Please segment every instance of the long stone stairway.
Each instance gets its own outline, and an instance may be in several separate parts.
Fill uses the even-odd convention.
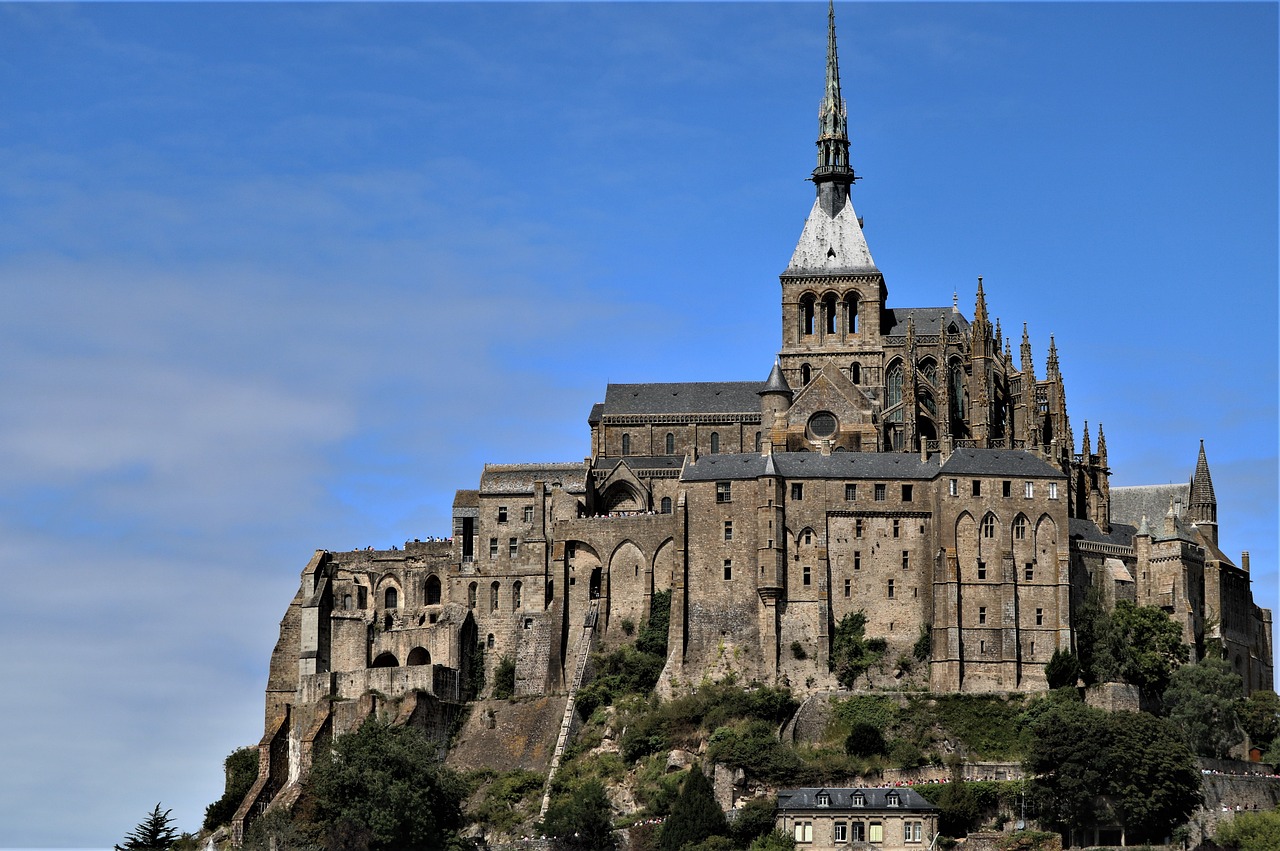
[[[576,695],[582,684],[591,650],[595,627],[597,623],[599,600],[592,600],[584,621],[583,628],[574,649],[576,663],[574,674],[570,682],[569,692],[556,745],[549,768],[540,809],[540,818],[545,817],[549,806],[553,781],[572,733],[576,708]]]

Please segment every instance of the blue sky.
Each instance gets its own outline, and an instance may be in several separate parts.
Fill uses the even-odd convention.
[[[160,800],[191,831],[221,790],[221,759],[261,736],[262,690],[278,623],[312,550],[384,546],[447,531],[453,489],[475,486],[483,461],[574,460],[588,454],[587,412],[610,381],[764,379],[780,342],[778,282],[807,212],[825,46],[825,4],[790,4],[0,5],[0,465],[0,566],[11,603],[0,627],[7,698],[0,702],[0,847],[110,846]],[[1214,474],[1224,550],[1251,550],[1256,596],[1273,608],[1277,597],[1277,7],[1273,4],[871,4],[836,8],[860,213],[893,306],[971,305],[978,274],[1007,333],[1028,323],[1041,375],[1050,332],[1057,336],[1074,428],[1104,423],[1116,485],[1186,480],[1203,437]]]

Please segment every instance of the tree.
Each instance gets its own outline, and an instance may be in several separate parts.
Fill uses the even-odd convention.
[[[761,796],[748,800],[738,811],[738,815],[730,826],[730,832],[739,847],[746,847],[759,838],[767,835],[774,830],[775,824],[776,797],[770,796]]]
[[[877,727],[864,721],[853,724],[845,742],[846,753],[856,757],[867,757],[886,754],[888,748],[883,735]]]
[[[1189,659],[1189,648],[1183,642],[1182,627],[1171,619],[1163,610],[1155,606],[1136,606],[1128,601],[1118,601],[1111,616],[1117,642],[1124,649],[1121,657],[1120,674],[1124,681],[1137,686],[1148,694],[1157,697],[1163,694],[1173,672]]]
[[[1241,702],[1242,680],[1231,668],[1230,664],[1221,658],[1207,657],[1196,664],[1183,666],[1173,673],[1164,696],[1164,707],[1167,715],[1191,749],[1201,756],[1226,758],[1231,747],[1239,742],[1238,707]]]
[[[1099,589],[1090,587],[1076,613],[1076,630],[1081,676],[1089,686],[1096,683],[1118,681],[1120,677],[1120,666],[1117,657],[1118,646],[1110,614],[1106,609]]]
[[[1081,676],[1081,667],[1078,657],[1069,650],[1057,649],[1045,667],[1045,675],[1050,690],[1067,687],[1074,687]]]
[[[171,809],[162,811],[158,802],[153,811],[126,836],[123,844],[114,846],[115,851],[168,851],[179,838],[177,830],[172,827]]]
[[[1215,835],[1216,842],[1235,851],[1272,851],[1280,847],[1280,811],[1272,810],[1239,813],[1230,819],[1219,823]]]
[[[1103,751],[1107,773],[1106,793],[1111,797],[1116,819],[1125,829],[1126,843],[1136,841],[1159,842],[1176,826],[1187,821],[1200,802],[1201,775],[1193,755],[1169,721],[1141,712],[1118,712],[1108,716]]]
[[[853,688],[858,678],[881,660],[887,646],[884,638],[866,638],[865,633],[866,616],[862,611],[845,615],[835,629],[829,668],[836,673],[838,681],[846,688]]]
[[[553,799],[543,820],[539,826],[540,832],[558,840],[567,847],[584,851],[611,851],[615,846],[613,832],[611,807],[603,786],[598,780],[591,780],[570,791],[561,793]]]
[[[1047,706],[1030,726],[1032,743],[1024,763],[1025,771],[1031,779],[1028,790],[1029,801],[1043,823],[1068,833],[1082,829],[1095,820],[1095,800],[1103,786],[1103,766],[1097,761],[1097,746],[1102,741],[1105,713],[1080,703],[1056,702]]]
[[[730,833],[726,818],[715,798],[711,783],[696,764],[689,771],[660,835],[658,847],[662,851],[679,851],[689,845],[695,845],[713,836],[726,836]]]
[[[494,683],[492,693],[493,699],[508,699],[513,696],[515,688],[515,675],[516,671],[515,664],[510,656],[503,656],[499,661],[494,673]]]
[[[224,793],[220,799],[207,807],[203,824],[204,830],[212,830],[222,825],[229,824],[249,790],[257,779],[259,754],[257,747],[245,747],[233,751],[224,762],[225,780]]]
[[[313,820],[331,847],[367,848],[371,851],[407,851],[444,848],[453,842],[462,823],[461,802],[466,791],[456,775],[438,763],[436,747],[418,728],[393,726],[371,718],[355,731],[335,739],[332,749],[322,749],[306,782],[306,791],[312,800]]]
[[[1280,697],[1272,690],[1260,690],[1252,693],[1242,703],[1239,710],[1239,718],[1242,728],[1249,737],[1252,744],[1267,751],[1280,733]]]
[[[778,830],[775,830],[767,834],[760,836],[749,845],[749,851],[794,851],[796,845],[794,838]]]

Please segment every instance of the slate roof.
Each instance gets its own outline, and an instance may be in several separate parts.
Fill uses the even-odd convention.
[[[608,384],[602,412],[604,416],[643,414],[743,413],[760,414],[759,392],[765,388],[764,382],[750,382],[697,382],[675,383]]]
[[[545,482],[548,487],[559,482],[569,493],[586,493],[586,464],[580,463],[519,464],[486,464],[481,477],[479,494],[533,494],[535,481]]]
[[[599,425],[603,414],[604,406],[603,402],[594,404],[589,413],[588,420],[588,424],[592,426]]]
[[[878,273],[851,200],[847,200],[839,212],[832,218],[823,207],[821,198],[816,198],[784,275],[855,273]]]
[[[937,811],[937,807],[915,791],[906,787],[878,788],[830,788],[810,787],[779,790],[777,809],[782,810],[801,810],[820,809],[843,810],[882,810]],[[818,794],[824,792],[831,798],[829,806],[819,807],[816,801]],[[890,793],[897,794],[901,805],[890,808],[885,801]],[[861,793],[866,805],[854,808],[852,802],[855,791]]]
[[[1124,546],[1131,546],[1133,537],[1136,532],[1136,526],[1115,522],[1113,513],[1112,531],[1108,534],[1104,533],[1092,520],[1076,518],[1069,519],[1069,537],[1073,540],[1082,540],[1100,543]]]
[[[478,507],[478,490],[460,490],[456,491],[453,503],[453,507]]]
[[[626,456],[621,459],[627,466],[634,470],[671,469],[680,468],[684,461],[685,455],[673,455],[671,456]]]
[[[954,322],[962,334],[969,330],[969,322],[957,309],[949,307],[893,308],[885,310],[881,328],[882,333],[886,335],[906,335],[908,317],[914,317],[916,335],[940,335],[950,323]]]
[[[700,455],[695,463],[685,465],[681,475],[682,481],[705,481],[754,479],[766,474],[766,465],[771,460],[777,475],[786,478],[879,479],[907,479],[926,480],[934,478],[938,472],[937,456],[922,464],[918,455],[911,453],[838,452],[827,456],[812,452],[776,452],[769,456],[756,453]]]
[[[1066,478],[1061,470],[1049,464],[1037,456],[1022,450],[977,449],[964,448],[955,450],[942,467],[942,474],[965,475],[1004,475],[1013,476]]]
[[[1113,523],[1123,523],[1136,527],[1140,524],[1142,516],[1146,516],[1153,533],[1162,527],[1163,519],[1169,509],[1171,499],[1180,500],[1181,510],[1185,511],[1189,505],[1190,487],[1188,483],[1175,484],[1114,487],[1110,488],[1111,508],[1111,516]]]

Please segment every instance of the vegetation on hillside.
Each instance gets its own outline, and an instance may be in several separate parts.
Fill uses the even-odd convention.
[[[257,778],[259,755],[257,747],[244,747],[234,751],[224,760],[225,782],[224,795],[206,808],[203,826],[204,830],[211,830],[230,823],[240,805]]]

